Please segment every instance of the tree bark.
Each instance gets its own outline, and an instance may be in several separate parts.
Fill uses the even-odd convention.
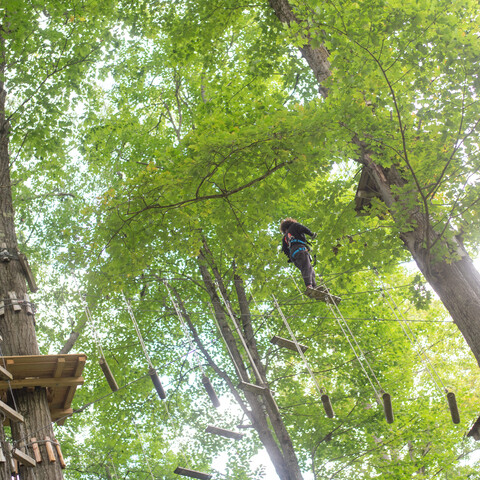
[[[6,118],[5,106],[6,94],[4,81],[5,75],[5,42],[0,32],[0,120],[0,246],[10,254],[10,260],[0,262],[0,299],[5,303],[4,314],[0,321],[0,334],[3,338],[2,346],[2,355],[40,355],[32,316],[28,315],[23,302],[26,292],[26,280],[18,258],[18,247],[14,221],[10,174],[9,141],[9,124]],[[45,436],[54,437],[45,388],[38,388],[33,391],[23,390],[13,390],[15,404],[10,397],[10,403],[13,408],[16,404],[18,410],[25,418],[25,424],[17,423],[12,425],[12,435],[14,442],[28,444],[30,437],[36,437],[40,442]],[[45,461],[33,468],[21,467],[21,480],[62,480],[63,475],[58,461],[54,463],[47,462],[46,450],[43,451]],[[11,300],[10,292],[14,292],[21,305],[21,309],[16,312],[13,307],[15,302]]]
[[[265,379],[258,379],[266,387],[266,393],[260,396],[244,390],[245,398],[252,411],[245,411],[267,452],[276,470],[278,477],[282,480],[303,480],[291,440],[281,418]],[[221,276],[213,261],[209,252],[202,252],[199,257],[199,267],[206,289],[209,294],[219,328],[236,367],[236,371],[240,381],[250,382],[248,371],[228,321],[207,266],[208,262],[218,282]],[[222,280],[221,285],[222,294],[228,302],[227,293]],[[261,363],[257,352],[255,363],[257,367]],[[262,364],[260,372],[266,371]],[[269,426],[269,421],[273,428],[273,433]],[[209,248],[204,244],[205,249]]]
[[[480,366],[480,275],[473,265],[472,261],[462,246],[452,242],[448,242],[435,233],[425,213],[415,207],[408,212],[413,230],[400,233],[400,238],[411,253],[418,267],[437,294],[461,332]],[[403,186],[405,182],[394,167],[387,169],[377,164],[369,157],[367,145],[362,145],[353,139],[359,148],[359,159],[375,182],[381,198],[389,208],[394,220],[398,221],[399,217],[405,218],[405,207],[400,199],[392,194],[391,186]],[[300,49],[319,83],[329,75],[328,53],[325,47],[313,48],[308,44],[309,39],[305,37],[305,45]],[[288,0],[270,0],[270,5],[281,22],[289,25],[293,22],[299,22]],[[445,251],[456,252],[460,258],[455,259],[444,257],[433,256],[430,247],[434,244],[445,247]],[[321,91],[325,96],[327,91],[322,87]]]

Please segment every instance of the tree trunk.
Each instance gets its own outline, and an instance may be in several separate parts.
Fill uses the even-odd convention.
[[[461,332],[480,366],[480,274],[474,267],[471,259],[461,245],[447,241],[435,234],[426,215],[417,208],[409,212],[413,227],[413,231],[401,232],[400,237],[412,255],[424,277],[437,294]],[[392,194],[391,186],[402,186],[406,183],[400,176],[395,168],[386,169],[377,164],[368,156],[368,145],[363,145],[352,139],[359,147],[360,162],[375,181],[377,189],[382,199],[389,208],[396,221],[401,215],[405,219],[405,207],[400,199]],[[328,54],[325,47],[313,48],[309,45],[309,39],[305,37],[305,45],[300,49],[319,82],[328,77],[329,73]],[[299,21],[287,0],[270,0],[270,4],[281,22],[289,24]],[[444,246],[446,251],[457,252],[460,258],[452,261],[452,257],[444,255],[442,259],[432,255],[431,245]],[[326,89],[320,88],[321,93],[326,95]]]
[[[245,390],[244,394],[251,411],[244,410],[256,431],[270,458],[278,476],[282,480],[303,480],[291,440],[281,418],[270,390],[266,384],[264,376],[265,369],[261,363],[257,352],[251,350],[253,335],[253,331],[248,335],[245,330],[241,333],[247,340],[247,344],[262,378],[258,379],[266,387],[266,393],[262,395],[257,395]],[[238,346],[212,279],[207,267],[209,262],[223,296],[228,301],[227,293],[221,276],[217,269],[205,244],[204,244],[206,252],[199,255],[199,266],[202,277],[213,306],[216,319],[233,361],[240,381],[250,382],[248,371]],[[243,288],[237,284],[236,288],[241,290],[239,300],[243,305],[241,310],[245,313],[245,303],[246,298]],[[269,423],[273,428],[273,433],[270,428]],[[243,319],[247,324],[250,322]],[[238,396],[237,392],[233,393]]]
[[[0,249],[4,252],[3,260],[0,264],[0,298],[5,304],[3,317],[0,322],[0,334],[3,339],[1,350],[3,355],[40,355],[36,337],[33,316],[27,314],[24,302],[26,291],[26,280],[18,256],[18,247],[15,229],[10,176],[9,139],[9,124],[6,118],[5,108],[6,92],[3,80],[5,72],[5,40],[0,36],[0,84]],[[11,407],[16,407],[25,418],[25,424],[19,423],[12,425],[12,436],[15,443],[29,443],[31,437],[36,437],[41,446],[44,461],[35,468],[21,468],[21,480],[61,480],[63,477],[59,462],[52,463],[48,462],[44,445],[41,441],[46,437],[54,438],[49,409],[46,396],[46,389],[38,388],[33,391],[21,390],[13,390],[14,399],[10,398]],[[14,303],[11,299],[11,292],[14,292],[21,305],[21,310],[14,311]]]

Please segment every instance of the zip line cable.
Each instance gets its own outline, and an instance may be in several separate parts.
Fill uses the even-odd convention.
[[[419,358],[421,362],[425,367],[435,385],[442,394],[448,391],[426,353],[424,348],[418,349],[418,342],[416,336],[408,324],[404,323],[403,314],[389,292],[381,288],[384,298],[388,297],[387,302],[394,315],[398,321],[404,333],[414,348],[415,353]],[[373,270],[377,277],[383,284],[378,271],[374,266]]]
[[[137,433],[142,453],[143,457],[144,457],[144,461],[147,465],[150,475],[152,480],[155,480],[155,477],[153,475],[149,460],[147,456],[146,452],[144,448],[142,436],[140,431],[135,421],[133,420],[132,419],[132,423]]]
[[[401,326],[405,334],[410,341],[421,362],[426,368],[435,385],[442,394],[446,393],[447,400],[453,423],[456,424],[460,423],[460,417],[456,400],[455,394],[447,389],[431,361],[424,348],[417,349],[418,342],[414,333],[408,324],[399,323]],[[403,315],[398,306],[387,290],[388,299],[387,300],[394,314],[398,319],[397,311],[402,319]],[[377,269],[373,267],[374,272],[381,282],[379,273]],[[442,389],[433,376],[436,376],[443,389],[442,393]],[[406,329],[409,329],[410,335],[409,334]]]

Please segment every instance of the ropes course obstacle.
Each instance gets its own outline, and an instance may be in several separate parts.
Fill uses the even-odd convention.
[[[157,372],[149,356],[142,336],[135,318],[133,311],[129,302],[123,293],[124,300],[129,314],[135,329],[142,348],[143,352],[148,364],[149,368],[148,373],[150,377],[160,399],[166,399],[166,394],[164,390]]]
[[[98,353],[98,361],[102,371],[112,392],[118,391],[119,387],[107,362],[104,355],[102,345],[99,339],[95,325],[95,323],[90,312],[88,305],[84,297],[83,299],[84,307],[86,318],[90,322],[94,339],[97,347]]]

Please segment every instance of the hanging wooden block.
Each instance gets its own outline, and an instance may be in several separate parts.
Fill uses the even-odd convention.
[[[274,336],[270,341],[271,343],[276,345],[280,347],[286,348],[298,353],[297,347],[295,343],[295,342],[292,341],[278,336]],[[300,344],[298,344],[302,352],[304,353],[308,348],[307,346]]]
[[[6,404],[6,403],[0,401],[0,411],[8,418],[13,422],[24,422],[24,417]]]
[[[479,441],[480,439],[480,417],[479,417],[474,424],[470,430],[467,434],[467,437],[472,437],[475,439],[473,440]]]
[[[118,384],[117,383],[110,369],[108,364],[103,356],[102,355],[99,359],[99,364],[101,368],[109,386],[113,392],[115,392],[119,390]]]
[[[324,393],[321,397],[321,400],[326,414],[328,418],[334,418],[334,414],[330,399],[328,395]]]
[[[49,462],[52,463],[56,462],[56,459],[54,451],[52,446],[50,437],[46,436],[45,439],[45,445]]]
[[[238,386],[238,388],[243,389],[241,390],[247,391],[253,393],[257,395],[263,395],[265,392],[265,387],[245,382],[240,382]]]
[[[37,440],[34,436],[30,440],[34,455],[35,460],[37,463],[41,463],[42,462],[42,458]]]
[[[11,300],[13,308],[14,311],[17,312],[21,311],[21,307],[18,303],[18,300],[14,291],[9,291],[11,292],[8,292],[9,297]]]
[[[209,425],[205,430],[207,433],[211,433],[217,435],[236,440],[241,440],[245,434],[241,433],[232,431],[225,429],[224,429]]]
[[[24,302],[26,307],[26,311],[28,315],[33,315],[33,310],[31,304],[30,299],[28,294],[25,294],[25,302]]]
[[[455,395],[453,392],[448,392],[447,395],[447,399],[451,415],[452,420],[454,424],[459,424],[460,422],[460,417],[458,408]]]
[[[155,369],[153,368],[149,370],[149,374],[155,387],[160,399],[166,399],[166,395],[158,375]]]
[[[32,271],[28,262],[27,258],[24,254],[20,253],[18,255],[19,261],[21,265],[28,284],[31,291],[34,293],[38,290],[38,286],[37,285]]]
[[[36,460],[23,452],[18,448],[14,448],[12,451],[12,456],[23,465],[27,467],[36,467]]]
[[[12,380],[13,378],[12,374],[7,370],[4,367],[0,366],[0,378],[3,380]]]
[[[382,395],[384,411],[385,418],[388,424],[392,424],[394,421],[394,417],[390,394],[386,393]]]
[[[63,455],[61,451],[61,448],[57,440],[55,439],[54,438],[55,446],[56,450],[61,468],[64,469],[66,468],[66,463],[65,463]]]
[[[212,475],[207,474],[193,470],[188,469],[181,467],[177,467],[174,472],[175,474],[189,477],[191,478],[195,478],[201,480],[210,480],[212,477]]]
[[[214,407],[218,408],[220,405],[219,399],[218,398],[209,379],[206,375],[202,375],[202,382],[207,393],[214,406]]]
[[[3,449],[4,448],[0,448],[0,463],[5,463],[6,461],[5,455]]]
[[[4,302],[2,301],[0,301],[0,316],[3,316],[5,312],[4,307]]]

